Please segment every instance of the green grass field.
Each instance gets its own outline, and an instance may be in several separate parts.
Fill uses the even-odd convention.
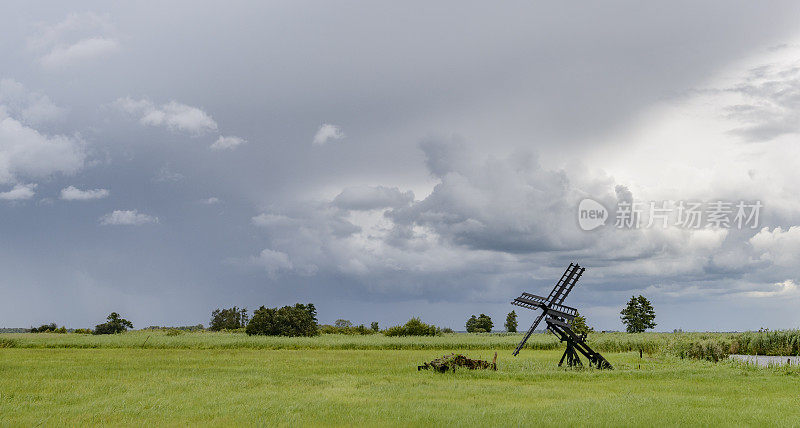
[[[512,358],[511,351],[519,336],[451,334],[440,337],[388,338],[381,335],[359,336],[328,335],[314,338],[249,337],[233,333],[189,333],[168,337],[164,332],[138,331],[112,336],[64,334],[3,334],[0,338],[8,347],[0,348],[0,426],[71,425],[415,425],[598,425],[602,426],[705,425],[797,425],[800,420],[800,373],[796,368],[759,369],[736,363],[680,359],[659,351],[640,359],[638,352],[606,352],[605,357],[616,367],[613,371],[559,369],[556,364],[562,352],[559,345],[547,335],[534,335],[531,348]],[[416,371],[416,365],[452,351],[489,359],[497,349],[499,371],[458,371],[445,374]],[[629,335],[631,341],[669,343],[671,335]],[[597,335],[597,343],[611,342],[615,335]]]

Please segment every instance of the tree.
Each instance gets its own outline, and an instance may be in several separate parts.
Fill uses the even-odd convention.
[[[133,328],[133,324],[129,321],[120,317],[119,313],[113,312],[107,317],[107,322],[102,324],[96,325],[95,329],[93,333],[96,334],[112,334],[121,333],[125,331],[129,328]]]
[[[377,321],[373,321],[370,328],[375,332],[378,332],[379,330],[379,324]]]
[[[33,327],[29,330],[33,333],[53,332],[57,330],[57,326],[56,323],[52,323],[48,324],[44,324],[37,328]]]
[[[517,314],[512,310],[507,316],[505,324],[506,331],[509,332],[513,333],[517,332],[518,323],[517,318]]]
[[[342,319],[338,319],[334,322],[334,326],[338,328],[349,328],[353,326],[353,323],[349,320]]]
[[[592,332],[594,332],[593,328],[588,326],[586,322],[586,318],[582,316],[577,312],[575,318],[571,321],[570,326],[572,331],[579,335],[587,335]]]
[[[641,295],[637,297],[632,296],[624,309],[620,312],[622,321],[626,326],[627,333],[635,333],[644,332],[645,330],[654,328],[657,325],[654,321],[655,317],[655,311],[648,299]]]
[[[466,329],[467,332],[470,333],[475,332],[477,323],[477,317],[473,314],[467,321],[465,325]]]
[[[249,335],[292,336],[314,336],[319,334],[315,306],[310,303],[306,305],[298,303],[293,306],[285,306],[281,308],[267,308],[263,306],[256,310],[246,327],[245,331]]]
[[[210,331],[233,330],[247,326],[248,321],[247,308],[238,309],[235,305],[234,307],[225,309],[216,309],[212,312],[212,316],[209,328]]]
[[[477,317],[473,314],[466,323],[466,328],[467,332],[474,333],[487,332],[491,332],[493,325],[493,323],[490,317],[482,313]]]

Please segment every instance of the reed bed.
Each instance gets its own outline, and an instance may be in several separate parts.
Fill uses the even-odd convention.
[[[0,334],[0,347],[27,348],[137,348],[160,349],[319,349],[342,350],[453,350],[488,349],[503,350],[514,349],[522,337],[521,333],[492,333],[486,334],[450,333],[439,336],[406,336],[390,337],[380,334],[360,335],[326,334],[314,337],[283,337],[249,336],[240,332],[185,332],[175,335],[170,329],[160,330],[137,330],[115,335],[62,334],[46,333],[16,333]],[[724,358],[730,353],[756,353],[766,355],[797,355],[800,344],[800,330],[776,332],[730,333],[593,333],[589,335],[588,342],[592,348],[600,352],[640,352],[650,354],[665,353],[684,358],[697,358],[715,361]],[[534,350],[549,350],[560,349],[564,346],[553,335],[546,333],[536,333],[528,340],[525,349]]]

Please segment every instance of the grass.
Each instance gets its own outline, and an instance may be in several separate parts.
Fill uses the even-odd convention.
[[[14,340],[13,347],[0,348],[0,426],[73,425],[388,425],[400,426],[455,425],[501,426],[520,425],[674,426],[679,425],[794,425],[800,418],[800,401],[795,393],[800,387],[800,371],[793,367],[758,369],[738,363],[683,360],[660,352],[640,360],[638,352],[608,352],[603,355],[616,367],[611,371],[558,369],[562,349],[544,335],[534,335],[533,345],[552,349],[528,350],[513,358],[510,353],[520,336],[457,334],[424,338],[389,338],[381,336],[325,336],[314,338],[254,338],[232,333],[188,333],[169,337],[166,332],[139,331],[104,337],[67,334],[0,335],[0,340]],[[445,374],[416,371],[417,365],[451,351],[488,359],[498,349],[498,371],[461,371]],[[669,337],[645,335],[628,343],[668,342]],[[614,336],[598,335],[610,344]],[[709,340],[697,334],[692,340]]]

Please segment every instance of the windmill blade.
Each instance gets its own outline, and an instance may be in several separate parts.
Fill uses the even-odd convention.
[[[543,311],[536,319],[527,332],[522,340],[517,347],[513,353],[514,356],[517,356],[521,349],[522,349],[529,338],[532,335],[536,328],[545,316],[547,314]]]

